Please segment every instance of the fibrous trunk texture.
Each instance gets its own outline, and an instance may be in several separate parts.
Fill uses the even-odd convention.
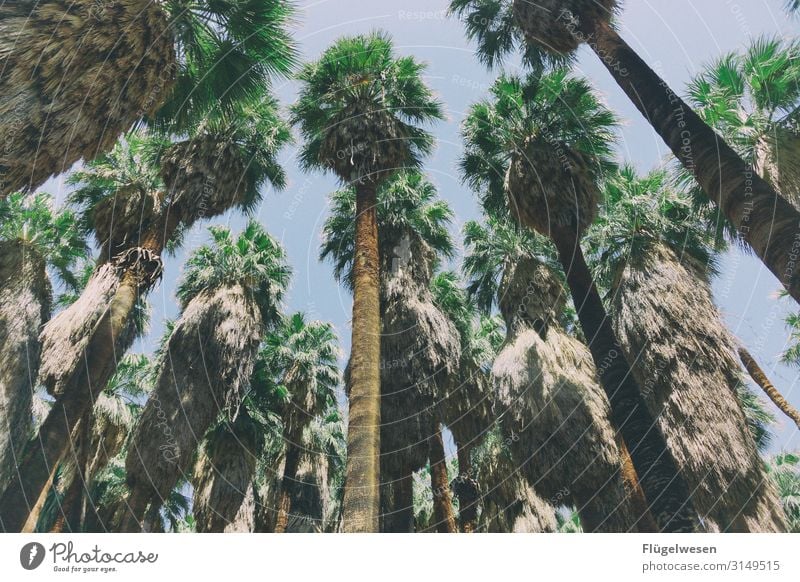
[[[236,521],[252,483],[256,464],[254,433],[248,429],[249,419],[241,410],[234,424],[228,424],[211,431],[203,444],[196,463],[192,483],[194,490],[193,507],[197,532],[226,532]]]
[[[746,241],[796,301],[800,302],[800,263],[795,257],[800,233],[800,212],[758,175],[756,169],[747,165],[724,140],[709,127],[627,44],[608,23],[600,21],[587,33],[593,35],[590,44],[617,82],[687,170],[692,173],[711,201],[717,205],[735,228],[742,240]]]
[[[636,380],[618,342],[584,258],[577,233],[573,230],[553,228],[552,234],[584,335],[587,339],[599,378],[610,404],[612,423],[620,431],[629,451],[652,514],[660,530],[666,532],[683,532],[696,531],[697,517],[691,501],[689,489],[684,479],[679,473],[663,434],[654,427],[654,420],[645,402],[641,387]]]
[[[456,533],[457,531],[448,476],[446,458],[441,430],[438,426],[435,433],[429,439],[431,482],[433,497],[433,525],[438,533]]]
[[[444,387],[457,372],[460,355],[460,340],[456,328],[436,305],[430,287],[435,257],[433,251],[413,231],[396,232],[391,228],[381,234],[381,393],[381,485],[382,531],[407,532],[414,530],[411,486],[413,473],[425,466],[429,457],[429,439],[435,432],[435,409],[444,392]]]
[[[563,55],[574,52],[583,42],[568,25],[573,17],[582,22],[607,22],[619,4],[617,0],[513,0],[513,16],[522,30],[528,44],[541,47],[549,52]]]
[[[245,387],[249,381],[263,329],[261,315],[250,293],[239,284],[209,292],[202,292],[191,300],[182,313],[167,344],[153,391],[143,411],[131,442],[126,460],[127,483],[131,491],[131,516],[124,527],[135,530],[140,525],[148,503],[161,504],[188,469],[196,449],[211,424],[224,412],[230,416],[238,409]]]
[[[500,289],[501,307],[508,331],[505,345],[496,358],[492,370],[503,435],[511,440],[510,448],[520,469],[537,491],[553,505],[573,504],[578,508],[585,531],[627,532],[636,530],[636,522],[621,475],[622,461],[611,422],[608,401],[597,379],[588,349],[576,339],[566,334],[555,321],[555,314],[565,301],[561,284],[548,268],[532,259],[524,259],[507,269]]]
[[[17,478],[17,461],[31,436],[32,428],[32,402],[40,360],[41,345],[38,336],[41,327],[49,317],[51,290],[44,263],[40,256],[20,241],[0,242],[0,492],[12,479]]]
[[[613,297],[613,322],[625,354],[634,363],[633,372],[642,387],[645,400],[666,439],[671,452],[692,493],[692,499],[706,529],[711,531],[756,532],[785,531],[785,526],[779,499],[767,475],[736,395],[736,388],[743,380],[736,356],[736,346],[712,301],[708,286],[699,268],[681,262],[675,252],[660,244],[639,264],[626,266]]]
[[[0,498],[0,518],[8,531],[20,531],[25,525],[33,523],[30,512],[45,493],[56,465],[68,450],[71,434],[78,422],[91,408],[98,394],[104,389],[116,368],[117,358],[121,348],[131,338],[131,318],[141,289],[150,287],[159,275],[161,268],[160,260],[144,249],[134,249],[115,258],[102,275],[107,281],[97,286],[107,291],[111,287],[116,288],[108,297],[101,310],[95,310],[98,316],[81,351],[81,356],[69,375],[52,374],[63,381],[47,387],[57,396],[50,412],[40,428],[37,437],[26,450],[19,465],[24,479],[14,480]],[[57,352],[71,344],[54,347]],[[47,338],[43,336],[43,352],[47,345]]]
[[[80,159],[90,160],[111,149],[118,136],[144,116],[155,111],[168,95],[176,77],[176,55],[168,18],[161,4],[144,0],[48,0],[43,2],[4,2],[0,8],[0,184],[0,198],[15,190],[34,190],[49,177],[66,171]]]
[[[343,527],[345,532],[377,532],[379,528],[379,467],[381,418],[380,413],[381,388],[380,383],[380,277],[376,207],[376,185],[371,183],[356,184],[356,227],[353,278],[352,354],[350,364],[349,419],[346,478],[343,505]]]

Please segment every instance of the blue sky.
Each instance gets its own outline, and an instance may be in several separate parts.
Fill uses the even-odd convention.
[[[364,1],[346,0],[323,0],[301,4],[295,29],[303,59],[315,58],[338,37],[382,28],[393,36],[398,53],[410,54],[427,63],[426,80],[445,105],[447,119],[431,128],[439,143],[436,151],[427,161],[425,170],[455,211],[454,238],[460,244],[460,229],[464,222],[480,216],[473,194],[460,183],[455,164],[462,150],[458,128],[470,104],[483,98],[497,73],[486,71],[473,56],[473,47],[466,41],[461,23],[446,16],[445,0]],[[628,2],[618,22],[621,34],[676,92],[683,93],[687,81],[705,64],[724,53],[742,48],[753,38],[762,35],[799,35],[800,22],[789,19],[782,10],[783,0],[658,0]],[[327,195],[339,186],[331,175],[301,173],[295,160],[296,147],[287,148],[282,157],[289,176],[288,187],[282,192],[266,191],[256,217],[285,245],[295,273],[286,309],[333,322],[340,336],[344,353],[349,351],[351,295],[335,283],[330,266],[317,262],[321,227],[327,215]],[[731,329],[756,357],[776,385],[794,405],[800,407],[798,370],[781,365],[778,358],[787,345],[788,332],[782,322],[793,304],[777,298],[778,283],[757,259],[734,250],[723,258],[719,277],[714,282],[715,299]],[[642,173],[662,163],[669,151],[631,104],[592,52],[582,48],[575,71],[589,78],[611,108],[623,119],[619,144],[619,158],[632,162]],[[175,287],[186,252],[205,241],[205,223],[188,235],[183,252],[167,260],[164,281],[150,296],[153,312],[151,333],[134,347],[139,351],[151,352],[160,334],[164,317],[176,317]],[[792,423],[779,416],[775,449],[798,449],[798,432]],[[292,81],[277,82],[274,89],[286,107],[295,100],[297,85]],[[242,217],[233,215],[222,218],[236,230],[243,225]],[[45,186],[52,191],[62,190],[57,179]],[[519,68],[513,58],[505,64],[511,73]]]

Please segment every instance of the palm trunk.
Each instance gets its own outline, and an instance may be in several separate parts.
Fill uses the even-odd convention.
[[[431,482],[433,493],[433,512],[434,526],[439,533],[457,533],[456,524],[452,504],[448,478],[444,446],[441,430],[438,426],[434,435],[429,438]]]
[[[292,437],[288,439],[286,458],[284,466],[284,472],[281,483],[281,490],[279,498],[275,529],[274,533],[286,533],[291,507],[291,499],[297,476],[297,470],[299,465],[301,450],[299,441]]]
[[[796,301],[800,302],[800,263],[797,259],[797,250],[800,245],[800,212],[770,186],[750,167],[687,105],[666,84],[606,22],[599,22],[589,34],[589,44],[598,55],[616,81],[665,142],[685,168],[692,173],[710,199],[717,204],[737,230],[742,239],[746,241]]]
[[[138,296],[152,285],[160,273],[161,265],[159,255],[167,238],[162,238],[164,231],[155,226],[140,246],[119,256],[122,273],[120,283],[110,303],[92,332],[82,360],[56,399],[37,436],[28,447],[19,464],[19,478],[14,479],[0,498],[0,521],[5,530],[18,532],[29,519],[32,506],[45,490],[52,470],[65,453],[70,442],[69,438],[80,419],[92,408],[96,394],[103,390],[116,369],[118,359],[122,356],[118,344],[128,329]],[[172,229],[165,232],[171,236],[176,225],[175,219],[168,222]]]
[[[350,384],[348,446],[345,489],[343,503],[343,528],[345,532],[379,532],[380,390],[380,331],[378,234],[376,212],[376,184],[359,182],[356,186],[356,228],[353,270],[353,288],[352,347]]]
[[[696,530],[696,518],[686,483],[679,473],[667,447],[666,441],[659,430],[642,397],[641,391],[622,352],[582,253],[577,234],[574,230],[552,228],[552,234],[582,328],[586,338],[602,384],[609,400],[613,422],[620,432],[629,449],[633,464],[641,480],[641,484],[660,532],[688,532]]]
[[[85,415],[76,428],[72,441],[75,445],[73,449],[75,456],[75,473],[60,504],[60,512],[51,530],[54,534],[66,531],[76,533],[82,530],[84,492],[88,486],[88,467],[89,451],[91,443],[91,430],[93,418],[90,412]]]
[[[471,447],[459,442],[457,445],[457,454],[459,470],[459,475],[456,480],[456,484],[455,493],[459,502],[459,525],[463,533],[475,533],[477,526],[477,520],[478,516],[477,512],[480,493],[476,482],[473,477],[473,471],[470,456]]]
[[[800,428],[800,412],[789,403],[771,382],[750,353],[743,347],[739,347],[738,352],[741,361],[747,371],[751,377],[762,389],[776,406]]]
[[[657,533],[659,529],[649,509],[645,495],[642,489],[628,449],[618,432],[616,438],[617,445],[620,452],[622,464],[622,476],[625,488],[629,496],[631,507],[634,515],[638,516],[637,527],[638,532],[643,533]]]

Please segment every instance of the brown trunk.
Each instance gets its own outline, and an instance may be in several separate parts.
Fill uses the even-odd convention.
[[[348,532],[379,532],[380,384],[380,328],[378,235],[376,213],[376,184],[362,183],[356,185],[356,227],[353,272],[353,287],[352,348],[350,364],[350,380],[348,450],[343,507],[343,531]]]
[[[776,406],[800,428],[800,412],[789,403],[771,382],[750,353],[743,347],[739,347],[738,352],[740,359],[751,378],[758,384]]]
[[[474,479],[470,456],[471,447],[461,443],[457,443],[457,454],[459,469],[459,475],[456,479],[455,493],[459,502],[459,525],[463,533],[475,533],[477,526],[477,512],[480,495],[477,484]]]
[[[688,106],[666,84],[627,44],[607,22],[599,22],[590,34],[589,44],[598,55],[616,81],[688,171],[693,174],[710,199],[717,204],[745,240],[796,301],[800,302],[800,262],[796,259],[800,247],[800,212],[771,187],[729,147],[727,143],[716,133]]]
[[[291,497],[295,487],[297,471],[299,465],[301,448],[299,441],[290,437],[287,447],[287,452],[284,467],[284,472],[281,483],[281,489],[274,533],[285,533],[288,525],[288,521],[291,509]]]
[[[457,531],[448,479],[444,445],[441,430],[437,427],[435,434],[429,438],[429,455],[430,461],[431,483],[433,494],[433,511],[434,527],[438,533],[456,533]]]
[[[123,272],[119,286],[107,309],[98,322],[87,345],[83,362],[77,369],[53,405],[34,440],[23,455],[17,472],[25,477],[13,479],[0,499],[0,523],[6,532],[19,532],[28,523],[32,506],[45,490],[52,470],[65,453],[69,444],[69,438],[81,418],[92,409],[96,395],[104,389],[116,369],[118,359],[122,356],[117,349],[118,340],[127,330],[139,293],[147,290],[154,280],[142,280],[141,265],[137,263]],[[167,216],[164,223],[153,227],[141,242],[141,248],[157,256],[163,249],[164,241],[173,235],[178,222],[174,216]]]
[[[649,509],[644,492],[642,489],[628,449],[620,434],[616,432],[616,440],[622,463],[622,469],[621,473],[626,491],[628,493],[631,506],[633,512],[638,518],[636,525],[639,533],[657,533],[659,529]]]
[[[89,487],[86,479],[93,418],[90,410],[80,421],[71,439],[75,465],[75,473],[60,504],[59,513],[55,523],[50,531],[54,533],[69,532],[76,533],[82,531],[84,491]]]
[[[663,532],[690,532],[696,529],[696,515],[692,505],[688,487],[680,474],[670,454],[665,440],[644,401],[641,392],[619,345],[583,255],[575,229],[553,227],[551,235],[564,270],[581,326],[588,343],[600,380],[609,400],[612,418],[629,449],[632,460],[659,530]]]

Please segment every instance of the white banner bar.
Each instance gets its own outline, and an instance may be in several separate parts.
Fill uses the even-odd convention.
[[[800,536],[789,534],[662,535],[564,534],[405,535],[263,534],[40,534],[0,534],[0,570],[4,581],[84,579],[131,581],[197,578],[204,581],[233,579],[331,581],[429,580],[438,575],[450,580],[541,580],[561,579],[566,580],[800,580]]]

